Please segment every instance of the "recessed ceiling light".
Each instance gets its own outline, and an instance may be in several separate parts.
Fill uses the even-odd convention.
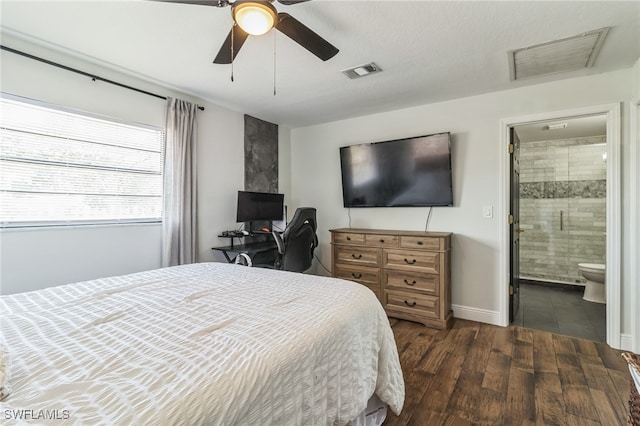
[[[363,77],[368,75],[382,71],[376,64],[372,62],[372,63],[361,65],[348,69],[342,71],[345,75],[352,79]]]

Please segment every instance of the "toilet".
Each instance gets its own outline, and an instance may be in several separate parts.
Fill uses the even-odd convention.
[[[587,280],[583,297],[584,300],[597,303],[606,303],[605,286],[605,264],[580,263],[578,266],[579,273]]]

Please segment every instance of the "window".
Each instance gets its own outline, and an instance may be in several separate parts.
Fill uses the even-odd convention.
[[[136,124],[127,124],[109,119],[2,94],[0,101],[0,223],[2,227],[159,221],[162,216],[162,195],[163,183],[162,170],[164,133],[162,129]]]

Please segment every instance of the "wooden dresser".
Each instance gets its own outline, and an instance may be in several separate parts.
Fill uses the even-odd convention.
[[[451,233],[368,229],[343,228],[330,230],[332,234],[332,276],[357,282],[368,287],[377,295],[389,317],[399,318],[419,322],[427,326],[443,329],[450,328],[453,318],[451,307],[450,262]]]

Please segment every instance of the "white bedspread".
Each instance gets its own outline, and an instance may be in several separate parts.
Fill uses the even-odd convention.
[[[363,410],[374,392],[398,414],[404,402],[404,384],[394,339],[386,315],[373,293],[363,286],[337,279],[217,263],[201,263],[97,280],[1,297],[2,333],[10,353],[12,394],[0,405],[2,422],[15,417],[37,418],[28,422],[64,424],[169,424],[308,425],[345,424]]]

